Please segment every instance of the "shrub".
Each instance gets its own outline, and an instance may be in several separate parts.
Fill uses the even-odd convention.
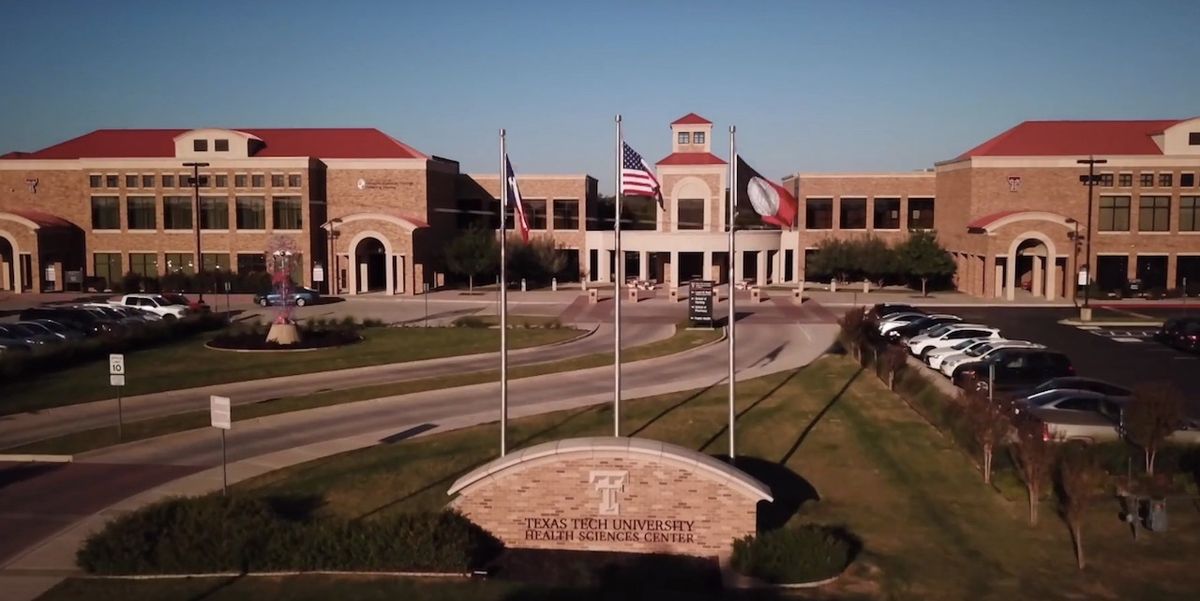
[[[88,572],[99,574],[146,574],[313,570],[414,571],[463,572],[480,566],[499,551],[499,542],[459,513],[448,511],[404,514],[365,521],[293,515],[281,508],[295,504],[296,499],[226,496],[214,494],[201,497],[168,499],[116,519],[86,541],[77,553],[77,564]]]
[[[486,328],[490,327],[487,321],[477,316],[466,316],[455,320],[454,324],[456,327],[469,328]]]
[[[749,536],[734,542],[731,565],[740,573],[754,577],[769,583],[779,584],[813,582],[833,577],[841,573],[853,559],[861,545],[857,539],[843,529],[813,525],[807,525],[796,528],[783,528],[756,536]]]

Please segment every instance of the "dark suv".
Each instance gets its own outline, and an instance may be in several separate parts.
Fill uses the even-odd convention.
[[[1062,353],[1042,348],[1006,348],[994,352],[982,361],[961,366],[956,373],[954,383],[961,388],[971,388],[983,392],[988,391],[990,372],[994,365],[994,392],[1017,393],[1029,390],[1050,379],[1076,375],[1075,371],[1068,357]]]
[[[1200,350],[1200,317],[1180,317],[1167,319],[1154,335],[1154,339],[1162,343],[1182,350],[1193,351]]]

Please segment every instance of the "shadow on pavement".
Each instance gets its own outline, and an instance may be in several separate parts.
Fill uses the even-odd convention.
[[[60,469],[66,464],[56,463],[52,464],[48,463],[22,463],[20,464],[6,464],[9,466],[4,467],[5,464],[0,464],[0,489],[22,481],[31,479]]]

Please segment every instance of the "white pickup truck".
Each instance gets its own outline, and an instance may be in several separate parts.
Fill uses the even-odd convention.
[[[161,295],[153,294],[128,294],[121,297],[120,301],[110,301],[110,304],[134,307],[159,315],[165,319],[172,319],[181,318],[187,315],[189,311],[188,306],[173,304]]]

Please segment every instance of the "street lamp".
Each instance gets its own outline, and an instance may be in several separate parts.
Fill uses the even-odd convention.
[[[335,241],[337,234],[335,227],[342,222],[342,218],[335,218],[328,221],[320,226],[327,230],[329,242],[328,245],[329,252],[326,263],[330,265],[330,273],[327,275],[328,279],[328,294],[333,296],[338,293],[337,286],[338,266],[335,245]]]
[[[1091,262],[1092,258],[1091,250],[1091,242],[1094,187],[1099,178],[1095,173],[1095,165],[1108,163],[1106,159],[1095,159],[1091,156],[1087,159],[1079,159],[1076,163],[1088,165],[1088,174],[1080,176],[1080,181],[1088,187],[1087,221],[1085,233],[1085,254],[1086,274],[1083,306],[1085,319],[1090,319],[1090,291],[1092,276]]]
[[[1077,292],[1078,284],[1078,274],[1080,273],[1078,257],[1080,244],[1079,227],[1079,220],[1068,216],[1066,223],[1073,225],[1074,231],[1068,236],[1072,242],[1073,252],[1072,256],[1073,260],[1072,263],[1075,268],[1076,280],[1075,288]],[[1073,299],[1078,308],[1078,300],[1077,295],[1073,295]]]
[[[193,207],[194,213],[193,217],[195,236],[195,256],[196,254],[194,274],[198,275],[202,269],[201,239],[200,230],[200,219],[199,188],[200,184],[199,173],[199,167],[208,167],[210,163],[204,162],[185,162],[183,166],[193,168],[193,174],[191,178],[191,182],[193,189]],[[199,302],[204,302],[204,293],[203,286],[199,286]]]

